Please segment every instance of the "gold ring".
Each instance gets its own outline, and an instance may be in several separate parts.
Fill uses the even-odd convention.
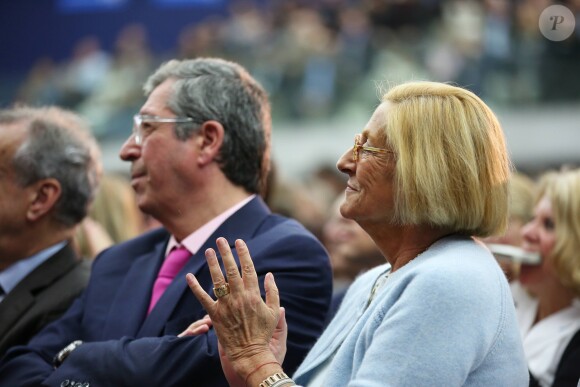
[[[220,298],[225,296],[229,294],[230,292],[230,288],[228,283],[224,283],[226,284],[222,285],[213,288],[215,294],[217,298]]]

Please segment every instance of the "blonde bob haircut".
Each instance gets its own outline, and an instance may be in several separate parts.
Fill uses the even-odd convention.
[[[511,168],[502,129],[495,115],[483,101],[470,91],[446,84],[431,82],[410,82],[393,87],[382,97],[382,102],[391,105],[384,118],[384,142],[392,147],[397,156],[396,177],[395,221],[405,224],[427,224],[463,234],[484,237],[504,232],[507,227],[508,215],[508,184]]]
[[[561,282],[566,287],[572,290],[580,296],[580,177],[580,168],[561,172],[550,172],[542,176],[539,183],[539,189],[535,204],[545,197],[550,201],[554,218],[556,242],[551,255],[552,263]]]

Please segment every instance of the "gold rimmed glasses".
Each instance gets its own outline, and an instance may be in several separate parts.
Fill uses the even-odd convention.
[[[193,119],[189,117],[163,117],[137,114],[133,116],[133,134],[136,145],[142,145],[144,138],[148,135],[155,129],[149,125],[143,125],[150,123],[182,123],[193,122]]]
[[[356,134],[354,138],[353,155],[353,161],[358,162],[360,155],[360,150],[373,153],[394,153],[393,151],[385,149],[362,145],[362,134]]]

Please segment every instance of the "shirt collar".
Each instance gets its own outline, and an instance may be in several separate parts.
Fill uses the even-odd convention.
[[[58,251],[66,245],[67,241],[62,241],[43,250],[27,258],[17,261],[6,269],[0,272],[0,285],[6,294],[7,294],[16,287],[18,283],[22,281],[26,276],[56,253]]]
[[[165,253],[166,257],[174,247],[182,245],[186,247],[189,252],[194,256],[207,240],[221,224],[225,222],[228,218],[257,196],[254,194],[239,202],[223,212],[192,233],[182,240],[181,244],[177,242],[173,235],[171,236]]]

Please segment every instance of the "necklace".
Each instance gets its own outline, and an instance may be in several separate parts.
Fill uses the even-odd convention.
[[[391,272],[391,268],[389,266],[389,268],[380,274],[375,281],[371,290],[368,300],[366,304],[365,308],[366,310],[376,295],[377,292],[380,287],[385,283],[389,276]]]
[[[375,281],[372,288],[368,299],[364,309],[366,310],[369,306],[375,297],[378,291],[385,283],[389,277],[392,271],[392,267],[390,267],[380,274]],[[406,265],[413,261],[418,257],[425,253],[429,248],[427,248],[409,261],[404,265]]]

